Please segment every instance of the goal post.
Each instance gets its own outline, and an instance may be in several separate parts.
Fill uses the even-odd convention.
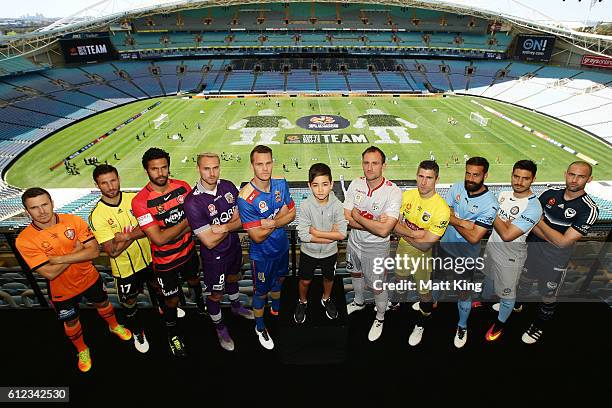
[[[150,121],[150,127],[154,129],[160,129],[164,128],[168,126],[170,122],[169,115],[167,114],[161,114],[155,119]]]
[[[472,121],[476,123],[480,126],[488,126],[489,118],[483,116],[477,112],[471,112],[470,115],[470,121]]]

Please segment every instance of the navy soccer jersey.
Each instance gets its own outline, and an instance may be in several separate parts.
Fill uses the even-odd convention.
[[[545,191],[540,195],[539,200],[542,207],[544,215],[543,220],[548,226],[562,234],[563,234],[571,227],[583,235],[586,235],[591,227],[598,218],[598,207],[586,193],[578,197],[571,200],[565,200],[564,196],[565,188],[552,188]],[[569,259],[571,255],[571,251],[556,248],[552,245],[545,246],[549,251],[553,252],[555,257],[560,257]],[[538,243],[547,242],[532,233],[528,237],[527,241],[531,243]]]
[[[262,219],[273,219],[285,204],[291,210],[295,205],[290,193],[286,179],[276,179],[272,178],[270,181],[270,192],[265,192],[257,189],[251,181],[243,187],[239,193],[238,202],[239,213],[244,230],[261,226]],[[279,258],[288,251],[289,243],[287,235],[283,228],[276,228],[262,243],[251,242],[249,252],[250,259],[259,261]]]
[[[196,235],[201,232],[209,229],[215,224],[220,225],[228,223],[236,210],[236,202],[238,195],[238,190],[230,181],[224,180],[219,180],[216,189],[212,191],[206,190],[199,181],[185,199],[184,208],[188,221],[193,231]],[[204,245],[200,245],[200,250],[203,263],[212,258],[231,256],[240,252],[240,244],[237,232],[232,232],[213,249],[209,249]]]
[[[455,217],[472,222],[479,226],[490,229],[496,217],[499,206],[497,199],[492,192],[491,193],[485,185],[485,190],[481,193],[470,195],[465,188],[464,183],[460,182],[455,184],[451,187],[446,195],[445,199],[450,208],[454,211]],[[480,251],[480,243],[475,244],[471,244],[450,224],[440,242],[442,247],[446,252],[455,257],[475,258],[479,257]]]

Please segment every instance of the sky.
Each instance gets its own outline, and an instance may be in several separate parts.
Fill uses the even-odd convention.
[[[517,16],[538,20],[545,20],[543,16],[536,14],[532,8],[558,21],[585,21],[589,16],[588,21],[603,21],[612,22],[612,0],[595,1],[590,11],[591,0],[501,0],[455,0],[450,2],[467,5],[471,5],[496,11],[503,10]],[[109,14],[147,4],[160,4],[173,2],[168,0],[61,0],[57,1],[41,0],[27,0],[11,1],[5,0],[0,14],[0,18],[19,17],[23,15],[32,15],[40,13],[47,17],[63,17],[71,15],[90,5],[100,4],[91,8],[91,15]]]

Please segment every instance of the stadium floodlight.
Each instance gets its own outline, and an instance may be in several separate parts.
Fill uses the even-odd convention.
[[[160,116],[150,122],[150,127],[154,129],[160,129],[164,128],[168,126],[170,122],[169,115],[167,114],[161,114]]]
[[[478,124],[478,125],[483,127],[488,126],[489,118],[484,117],[480,114],[477,112],[471,112],[470,115],[470,120]]]

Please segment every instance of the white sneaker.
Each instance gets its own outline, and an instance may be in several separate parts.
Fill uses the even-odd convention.
[[[349,315],[354,312],[357,311],[363,310],[365,308],[365,304],[358,305],[360,304],[355,303],[355,301],[350,302],[352,303],[347,304],[347,314]]]
[[[385,312],[390,310],[392,303],[391,301],[388,301],[385,311]],[[378,310],[377,311],[377,307],[378,306],[374,305],[374,311],[377,312]]]
[[[372,325],[368,335],[368,340],[373,342],[379,339],[382,333],[384,323],[385,322],[377,319],[375,319]]]
[[[420,309],[420,302],[418,301],[414,303],[413,302],[412,309],[415,311],[419,311]]]
[[[458,326],[457,329],[456,334],[454,338],[454,344],[456,348],[461,348],[466,344],[467,340],[467,329],[462,328]]]
[[[274,347],[274,342],[265,328],[263,332],[261,332],[255,328],[255,331],[258,337],[259,341],[262,346],[268,350],[272,350]]]
[[[177,307],[177,317],[179,318],[183,318],[185,315],[185,311],[179,307]]]
[[[500,308],[500,302],[493,304],[492,309],[497,312],[499,312]],[[518,305],[520,306],[517,308],[513,308],[513,312],[514,312],[518,313],[522,311],[522,305]]]
[[[146,338],[144,331],[143,331],[139,333],[134,333],[134,345],[137,350],[141,353],[146,353],[149,349],[149,344]]]
[[[424,330],[424,327],[421,327],[417,325],[416,324],[409,338],[409,345],[411,346],[415,346],[419,344],[421,342]]]

